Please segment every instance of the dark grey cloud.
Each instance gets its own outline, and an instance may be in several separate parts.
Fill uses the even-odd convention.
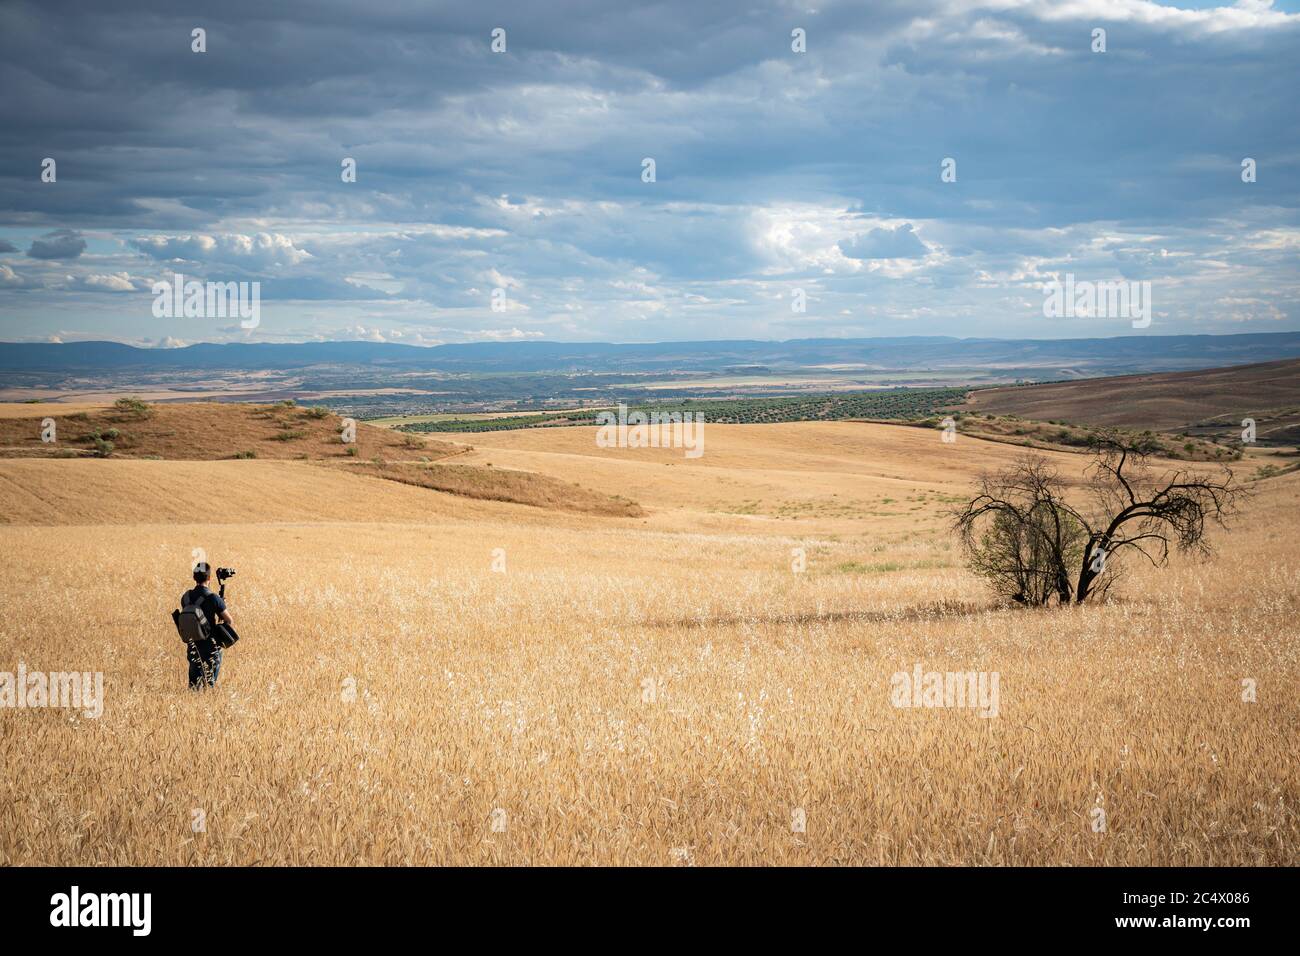
[[[68,229],[60,229],[46,233],[43,237],[32,242],[27,254],[30,258],[46,260],[69,260],[78,258],[86,249],[86,241],[77,233]]]
[[[643,8],[584,2],[448,11],[413,2],[343,3],[198,3],[181,10],[141,1],[88,10],[81,4],[18,2],[0,11],[0,81],[26,94],[0,102],[0,120],[9,131],[0,196],[5,207],[61,220],[78,208],[85,217],[183,228],[210,225],[219,218],[333,201],[340,157],[355,155],[363,183],[394,218],[416,221],[430,209],[454,208],[461,189],[628,199],[638,195],[640,158],[653,152],[661,162],[660,198],[724,201],[805,197],[820,190],[857,197],[870,212],[913,218],[975,218],[1024,225],[1169,214],[1218,215],[1243,203],[1234,170],[1241,156],[1257,154],[1265,170],[1249,201],[1295,200],[1293,153],[1292,90],[1300,79],[1296,25],[1214,32],[1190,21],[1068,17],[1038,2],[993,11],[939,4],[830,4],[815,14],[782,4],[662,3]],[[32,182],[44,154],[60,158],[57,189],[18,188],[25,167]],[[1090,53],[1088,32],[1097,18],[1110,28],[1108,53]],[[958,159],[959,182],[937,190],[939,158]],[[191,53],[188,32],[197,23],[208,29],[208,53]],[[788,34],[795,24],[808,30],[808,54],[792,54]],[[509,52],[496,56],[488,50],[489,30],[506,28]]]
[[[19,251],[18,247],[6,240],[0,239],[0,254],[7,253],[13,253]]]
[[[838,331],[863,321],[864,299],[901,317],[942,314],[955,323],[971,307],[1000,322],[1047,270],[1073,266],[1114,275],[1179,277],[1167,300],[1207,303],[1202,282],[1298,320],[1294,273],[1300,169],[1294,90],[1300,82],[1300,20],[1259,4],[1193,11],[1137,0],[1064,6],[1043,0],[982,6],[939,0],[795,5],[775,0],[615,4],[596,0],[436,6],[414,0],[224,0],[172,5],[143,0],[96,6],[64,0],[12,0],[0,10],[0,142],[0,225],[36,250],[61,246],[40,234],[55,229],[84,231],[94,250],[65,268],[24,263],[5,288],[102,291],[133,289],[178,266],[219,278],[253,279],[307,302],[376,300],[376,312],[406,322],[485,324],[485,292],[508,280],[515,317],[553,334],[620,335],[639,324],[662,338],[733,320],[740,334],[791,333],[781,283],[799,279],[828,312],[798,320]],[[1242,157],[1259,161],[1258,183],[1240,182]],[[40,161],[58,159],[58,182],[40,183]],[[190,30],[206,28],[208,52],[190,52]],[[791,28],[807,30],[807,54],[790,51]],[[357,183],[340,182],[341,158],[357,160]],[[1090,52],[1093,27],[1108,30],[1107,53]],[[507,53],[490,52],[489,32],[506,29]],[[956,159],[957,182],[940,182],[939,162]],[[657,182],[641,182],[641,159],[656,159]],[[974,306],[970,288],[1005,299]],[[373,332],[374,314],[348,320]],[[953,289],[952,309],[936,293]]]

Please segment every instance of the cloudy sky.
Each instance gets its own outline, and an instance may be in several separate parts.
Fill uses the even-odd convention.
[[[901,0],[435,3],[408,0],[24,2],[0,1],[0,340],[111,339],[149,345],[238,340],[377,339],[418,344],[499,339],[640,341],[924,335],[1039,337],[1297,330],[1300,322],[1300,0],[1162,4],[1140,0]],[[262,325],[247,331],[224,319],[154,317],[152,284],[176,272],[199,280],[261,282]],[[1119,318],[1044,318],[1042,283],[1069,274],[1082,281],[1150,281],[1156,316],[1147,330]],[[1242,182],[1242,159],[1256,160],[1256,182]],[[206,30],[206,52],[193,52],[192,30]],[[55,159],[55,182],[41,181],[45,158]],[[356,160],[356,182],[343,182],[346,158]],[[943,182],[941,164],[951,158],[957,181]],[[1094,52],[1094,30],[1105,29],[1105,52]],[[504,30],[505,52],[492,51],[495,29]]]

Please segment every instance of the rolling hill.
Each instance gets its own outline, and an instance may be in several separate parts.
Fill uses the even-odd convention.
[[[972,390],[963,409],[973,413],[1008,415],[1044,421],[1182,432],[1196,435],[1239,436],[1244,418],[1255,418],[1259,443],[1288,444],[1300,443],[1300,360],[1288,359],[1279,361],[1184,372],[1158,373]]]
[[[222,502],[236,502],[262,485],[243,483],[253,459],[288,461],[304,467],[321,466],[346,473],[352,490],[345,493],[332,485],[313,493],[293,515],[344,515],[351,513],[347,503],[362,498],[361,514],[373,515],[374,480],[463,497],[594,515],[637,516],[642,510],[633,502],[544,475],[491,468],[491,464],[446,466],[442,462],[472,452],[471,445],[430,439],[356,422],[354,441],[342,442],[343,419],[321,408],[301,408],[288,403],[264,405],[195,403],[141,406],[138,410],[113,406],[75,406],[65,415],[64,406],[31,404],[0,406],[0,478],[7,495],[0,509],[0,521],[58,522],[58,514],[67,509],[79,520],[102,513],[139,520],[150,514],[173,518],[189,509],[203,483],[194,479],[205,472],[167,467],[182,462],[227,462],[236,470],[208,474]],[[103,485],[104,475],[135,474],[147,480],[135,494]],[[11,468],[3,467],[6,459],[58,459],[50,470],[33,469],[29,460]],[[320,477],[311,471],[298,473],[303,486],[312,487]],[[75,468],[61,459],[112,459]],[[421,493],[417,491],[399,501],[398,514]],[[42,441],[46,423],[52,421],[54,441]],[[314,509],[314,495],[324,494],[329,499]],[[101,499],[115,504],[106,510],[93,502]]]
[[[104,713],[94,720],[52,709],[11,714],[0,786],[0,865],[537,864],[1287,865],[1300,841],[1294,735],[1298,662],[1288,635],[1297,612],[1296,536],[1300,475],[1264,481],[1237,528],[1215,532],[1216,555],[1175,557],[1167,570],[1135,562],[1117,601],[1058,610],[1000,607],[964,565],[947,514],[983,470],[1001,468],[1023,450],[962,435],[946,444],[934,430],[846,421],[710,426],[701,459],[667,448],[599,448],[593,427],[487,433],[452,463],[333,461],[327,434],[289,443],[326,456],[301,461],[0,458],[0,636],[11,666],[103,673]],[[226,595],[243,639],[226,654],[219,685],[203,695],[185,690],[185,660],[169,615],[198,550],[239,572]],[[418,477],[421,468],[547,487],[584,485],[642,501],[645,514],[617,516],[455,494],[376,476],[385,469]],[[997,718],[968,709],[906,709],[890,702],[894,675],[914,668],[999,674]],[[279,424],[223,405],[192,412],[245,443]],[[1077,489],[1084,479],[1082,455],[1045,451]],[[1259,701],[1242,704],[1241,677],[1259,677]],[[1104,836],[1089,825],[1100,798],[1112,824]],[[205,808],[206,831],[191,829],[191,808]],[[808,827],[792,833],[794,809]]]
[[[342,418],[324,409],[302,408],[287,404],[270,405],[198,403],[148,405],[142,415],[108,405],[27,404],[0,406],[0,457],[88,457],[103,453],[103,442],[112,442],[112,457],[210,460],[227,458],[298,459],[336,459],[384,457],[406,460],[445,458],[463,451],[469,446],[412,436],[408,439],[381,428],[356,422],[355,442],[341,442]],[[42,421],[53,419],[55,441],[42,441]]]

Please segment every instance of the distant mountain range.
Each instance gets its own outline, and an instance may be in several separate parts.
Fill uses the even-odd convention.
[[[1195,369],[1300,357],[1300,331],[1225,335],[1131,335],[1109,338],[1033,340],[933,337],[674,342],[645,344],[528,342],[486,342],[425,347],[356,341],[279,344],[268,343],[198,344],[175,349],[141,348],[114,342],[0,343],[0,372],[152,370],[194,369],[247,371],[332,366],[361,366],[469,373],[543,372],[784,371],[830,366],[859,367],[868,370],[906,370],[984,368],[1039,370],[1041,375],[1099,375]]]

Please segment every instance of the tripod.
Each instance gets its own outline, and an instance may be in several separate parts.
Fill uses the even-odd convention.
[[[239,640],[239,636],[232,625],[217,620],[212,623],[213,634],[212,639],[222,648],[228,648]],[[226,584],[226,578],[219,575],[219,595],[224,603]]]

